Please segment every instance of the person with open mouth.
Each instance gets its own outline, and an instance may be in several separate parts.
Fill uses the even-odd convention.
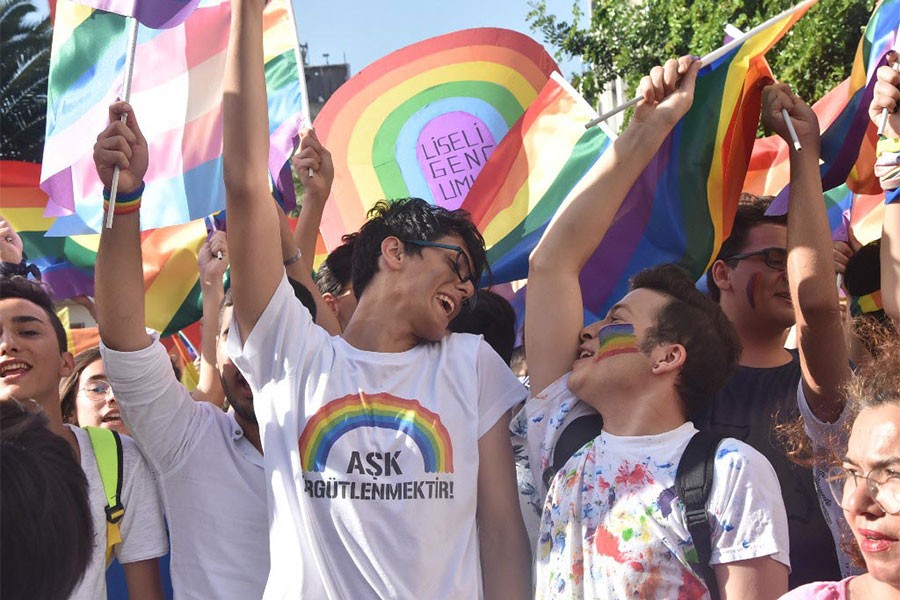
[[[62,399],[61,406],[64,420],[68,423],[82,427],[89,426],[100,427],[116,431],[121,434],[131,435],[128,427],[122,419],[118,404],[102,363],[99,347],[94,347],[83,351],[75,357],[75,365],[73,373],[62,382],[60,392]]]

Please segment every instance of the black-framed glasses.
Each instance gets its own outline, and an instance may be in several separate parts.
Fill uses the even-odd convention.
[[[773,247],[763,249],[739,254],[723,259],[726,263],[734,261],[738,261],[755,256],[762,256],[765,264],[770,268],[782,271],[786,269],[787,250],[785,248]]]
[[[864,474],[851,470],[839,465],[834,465],[825,472],[825,480],[832,492],[834,497],[841,508],[849,510],[851,500],[860,480],[865,481],[867,493],[872,500],[887,514],[896,515],[900,514],[900,472],[885,468],[874,469]]]
[[[451,264],[451,268],[462,283],[471,282],[473,287],[473,295],[466,299],[464,303],[465,307],[470,310],[474,309],[476,298],[476,293],[478,286],[478,280],[468,256],[461,246],[440,243],[423,240],[401,240],[406,244],[410,244],[422,247],[430,247],[443,249],[452,251],[456,253],[454,260]]]
[[[95,381],[80,389],[87,395],[87,396],[96,401],[104,400],[113,395],[112,387],[109,383],[102,381]]]

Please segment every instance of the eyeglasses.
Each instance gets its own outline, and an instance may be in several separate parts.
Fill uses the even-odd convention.
[[[468,256],[460,246],[427,241],[423,240],[402,240],[404,243],[416,245],[422,247],[430,247],[450,250],[456,252],[455,260],[451,263],[451,267],[461,283],[472,282],[473,290],[477,290],[478,285],[478,281]],[[465,307],[470,310],[474,309],[476,299],[477,295],[473,293],[464,303]]]
[[[81,389],[88,397],[95,401],[105,400],[113,395],[112,387],[108,383],[101,381],[92,382],[89,386],[81,388]]]
[[[848,510],[860,479],[865,480],[867,493],[879,508],[888,514],[895,515],[900,514],[900,473],[886,468],[874,469],[864,474],[836,465],[829,468],[826,473],[826,481],[840,507]]]
[[[785,248],[773,247],[760,250],[739,254],[723,259],[726,263],[734,261],[738,261],[755,256],[762,256],[765,263],[768,267],[775,270],[784,271],[786,268],[787,250]]]

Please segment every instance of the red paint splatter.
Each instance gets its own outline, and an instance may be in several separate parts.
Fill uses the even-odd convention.
[[[594,542],[597,553],[604,556],[608,556],[612,558],[617,562],[624,563],[625,559],[622,555],[618,545],[618,539],[602,526],[598,526],[595,532]]]
[[[699,599],[704,597],[707,592],[707,588],[694,574],[687,570],[682,571],[682,583],[679,589],[679,598],[688,599]]]
[[[617,485],[632,485],[630,486],[640,485],[645,483],[652,483],[652,479],[642,464],[636,464],[633,469],[629,473],[627,463],[619,467],[619,473],[614,480]]]

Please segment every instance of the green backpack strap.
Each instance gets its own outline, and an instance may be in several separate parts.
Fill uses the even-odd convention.
[[[117,432],[97,427],[84,427],[89,436],[96,459],[107,503],[105,510],[107,521],[107,538],[106,559],[108,564],[112,555],[112,550],[114,546],[122,541],[118,525],[125,513],[125,509],[121,502],[121,496],[123,476],[123,449],[121,439]]]

